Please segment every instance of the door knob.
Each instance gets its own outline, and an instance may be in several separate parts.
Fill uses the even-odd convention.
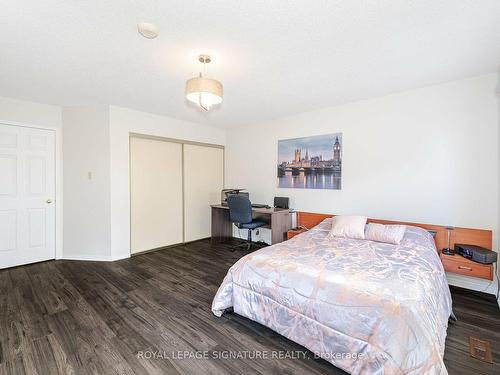
[[[52,199],[51,200],[50,198],[46,200],[47,205],[48,204],[51,204],[53,202]]]

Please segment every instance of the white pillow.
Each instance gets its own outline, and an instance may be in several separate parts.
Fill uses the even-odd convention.
[[[365,234],[365,239],[368,240],[387,243],[392,244],[399,245],[405,233],[406,229],[406,225],[386,225],[375,223],[370,223],[366,225]]]
[[[333,222],[331,231],[330,236],[349,238],[356,239],[365,239],[365,227],[367,220],[366,216],[342,216],[335,216]]]

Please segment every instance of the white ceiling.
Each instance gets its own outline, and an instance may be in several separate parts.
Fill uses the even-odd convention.
[[[111,104],[223,127],[233,127],[351,101],[495,71],[500,63],[500,0],[494,0],[336,0],[254,0],[250,1],[226,0],[219,1],[167,0],[2,0],[0,13],[0,95],[58,105]],[[188,104],[183,96],[185,80],[197,74],[200,69],[195,57],[202,52],[214,56],[207,73],[223,82],[225,92],[224,103],[209,113],[204,113]],[[160,36],[153,40],[144,39],[136,32],[136,24],[142,21],[153,22],[160,28]]]

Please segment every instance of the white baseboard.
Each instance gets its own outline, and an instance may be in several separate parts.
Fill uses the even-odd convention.
[[[462,276],[454,274],[447,273],[447,278],[449,285],[457,286],[463,288],[495,295],[497,290],[497,283],[496,279],[490,281],[472,277]]]
[[[64,254],[60,257],[56,257],[57,260],[66,260],[89,261],[102,261],[107,262],[120,260],[130,258],[130,254],[124,254],[112,256],[112,255],[85,254],[66,255]]]
[[[131,258],[131,255],[129,254],[127,255],[115,256],[111,257],[110,261],[117,261],[119,260]]]
[[[63,254],[63,256],[58,259],[63,260],[67,260],[88,261],[105,261],[110,262],[108,261],[113,261],[116,259],[112,259],[111,256],[107,256],[91,254],[87,254],[71,255],[67,256]]]
[[[497,279],[495,278],[491,281],[470,277],[463,276],[452,274],[447,273],[447,278],[449,285],[451,285],[463,288],[486,293],[496,295],[498,289],[497,283]],[[496,300],[500,308],[500,298]]]

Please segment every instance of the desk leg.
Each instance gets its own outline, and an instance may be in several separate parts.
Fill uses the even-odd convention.
[[[229,217],[229,210],[220,208],[212,207],[211,220],[211,243],[214,244],[220,243],[228,241],[232,238],[232,224]]]
[[[287,214],[275,214],[271,215],[271,224],[272,236],[271,240],[272,244],[275,244],[284,241],[286,233],[290,228],[291,230],[292,224],[291,216],[288,212]]]

